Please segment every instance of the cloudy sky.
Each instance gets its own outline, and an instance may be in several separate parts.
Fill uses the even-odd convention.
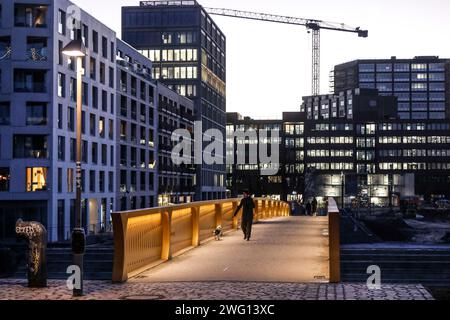
[[[353,34],[331,31],[322,31],[322,56],[321,89],[324,94],[328,92],[329,71],[337,64],[359,58],[387,58],[394,56],[401,58],[410,58],[417,55],[438,55],[442,57],[450,57],[450,20],[448,16],[450,9],[450,0],[322,0],[198,0],[205,7],[227,8],[339,22],[369,30],[369,37],[365,39]],[[256,118],[280,117],[282,111],[298,111],[302,96],[311,94],[311,40],[304,27],[245,20],[223,17],[213,17],[227,37],[227,111],[235,111]],[[120,7],[126,5],[139,5],[139,0],[110,0],[106,1],[80,0],[71,0],[121,35]]]

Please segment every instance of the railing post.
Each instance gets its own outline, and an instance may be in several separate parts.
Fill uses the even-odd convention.
[[[340,261],[340,213],[336,203],[334,199],[329,199],[328,213],[329,223],[329,253],[330,269],[330,283],[339,283],[341,278]]]
[[[259,201],[256,199],[254,199],[255,206],[254,215],[254,222],[258,222],[259,220]]]
[[[235,217],[233,217],[233,224],[232,228],[235,230],[239,229],[238,228],[238,215]],[[238,206],[238,205],[237,201],[233,201],[232,207],[233,209],[233,215],[236,210]]]
[[[269,202],[269,218],[272,218],[273,216],[273,202],[271,199]]]
[[[192,246],[196,247],[200,245],[200,212],[199,207],[195,206],[191,208],[192,218],[192,226],[193,230],[192,231]]]
[[[113,224],[114,246],[114,258],[113,269],[112,282],[124,282],[128,280],[127,263],[126,241],[126,237],[128,221],[128,217],[119,213],[112,213]]]
[[[262,214],[262,219],[265,219],[266,217],[266,201],[268,200],[264,199],[262,201],[262,210],[261,208]]]
[[[171,247],[171,226],[172,214],[172,210],[168,209],[161,212],[162,230],[162,235],[163,239],[162,244],[162,250],[161,259],[165,261],[170,260],[171,260],[172,256]]]
[[[222,205],[221,203],[217,203],[216,205],[215,203],[215,215],[216,227],[218,226],[222,226],[223,219],[222,214]]]

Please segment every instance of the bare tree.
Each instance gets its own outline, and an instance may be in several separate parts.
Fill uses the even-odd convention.
[[[303,195],[304,193],[304,199],[306,199],[314,196],[317,190],[316,189],[316,185],[317,173],[315,168],[306,168],[306,169],[303,176],[304,190]]]

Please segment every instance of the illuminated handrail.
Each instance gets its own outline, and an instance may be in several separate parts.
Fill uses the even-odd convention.
[[[114,255],[113,282],[125,282],[130,278],[152,267],[169,260],[189,249],[196,247],[213,237],[213,232],[218,225],[222,226],[224,232],[237,230],[242,210],[236,218],[232,216],[240,202],[240,198],[200,202],[125,212],[117,212],[112,214],[114,234]],[[290,207],[287,203],[270,199],[256,198],[255,221],[290,215]]]

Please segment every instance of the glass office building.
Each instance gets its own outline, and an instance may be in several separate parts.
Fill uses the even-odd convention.
[[[398,116],[402,119],[412,119],[416,120],[427,119],[448,119],[450,115],[450,60],[432,56],[427,56],[410,59],[398,59],[394,56],[390,59],[368,60],[358,60],[338,65],[334,69],[334,92],[337,93],[349,89],[361,88],[378,89],[381,95],[389,96],[394,94],[398,99]]]
[[[140,6],[122,7],[122,38],[150,59],[153,63],[153,78],[161,81],[170,88],[195,101],[195,119],[202,122],[203,132],[209,129],[219,129],[225,137],[226,113],[226,40],[224,35],[204,9],[195,1],[141,1]],[[225,164],[208,165],[197,165],[196,188],[197,200],[206,200],[224,198],[226,194],[225,177]]]

